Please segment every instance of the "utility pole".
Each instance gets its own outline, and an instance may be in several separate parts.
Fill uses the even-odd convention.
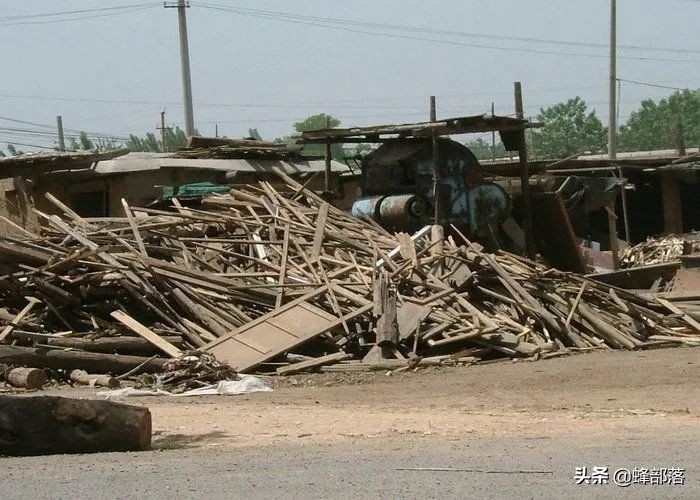
[[[527,254],[530,258],[534,258],[536,253],[534,238],[534,228],[531,197],[529,179],[530,175],[529,170],[528,156],[525,129],[519,132],[519,158],[521,190],[523,213],[523,223],[525,235],[526,249]],[[521,120],[524,120],[524,110],[522,88],[521,82],[514,82],[514,94],[516,117]]]
[[[495,163],[496,159],[496,132],[492,130],[492,159]],[[491,109],[491,115],[493,119],[495,116],[495,103],[492,102]]]
[[[617,102],[617,63],[617,0],[611,0],[610,52],[609,110],[608,152],[610,160],[615,160],[617,152],[617,112],[616,108]]]
[[[165,110],[160,111],[160,126],[156,127],[161,133],[161,149],[163,153],[167,151],[166,137],[165,114]]]
[[[56,116],[57,127],[58,139],[58,147],[59,151],[65,151],[65,144],[63,127],[62,120],[62,116],[58,115],[59,116]]]
[[[324,185],[324,189],[326,193],[331,193],[331,169],[332,163],[331,148],[331,144],[330,140],[325,143],[325,170]],[[330,129],[331,127],[330,117],[328,115],[326,118],[326,129]]]
[[[177,8],[178,12],[180,47],[184,112],[185,122],[185,132],[187,136],[193,136],[195,133],[191,81],[188,40],[186,16],[186,10],[190,5],[188,0],[177,0],[177,2],[164,2],[165,8]]]
[[[218,137],[218,124],[215,124],[215,137],[219,138]]]

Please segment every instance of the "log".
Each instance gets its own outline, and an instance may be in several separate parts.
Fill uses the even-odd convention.
[[[168,359],[162,358],[151,359],[146,357],[72,351],[66,351],[55,349],[45,349],[0,345],[0,363],[38,368],[67,369],[82,369],[92,373],[123,373],[145,363],[142,369],[143,373],[161,372]]]
[[[52,454],[139,451],[149,449],[151,442],[151,412],[146,408],[99,400],[82,400],[49,396],[28,397],[0,396],[0,455],[21,456],[31,456]]]
[[[290,375],[306,371],[310,371],[319,367],[340,362],[341,361],[352,358],[352,355],[342,352],[335,353],[304,361],[290,365],[277,368],[276,371],[278,375]]]
[[[121,387],[120,381],[108,375],[98,374],[90,374],[83,370],[72,370],[69,375],[70,380],[74,382],[82,385],[106,387],[112,389]]]
[[[44,370],[37,368],[27,368],[22,367],[18,368],[12,368],[5,373],[5,381],[14,387],[32,389],[40,389],[46,383],[48,378]]]
[[[94,339],[88,339],[76,337],[60,337],[43,335],[39,335],[29,332],[20,332],[14,331],[13,338],[18,340],[25,341],[31,340],[37,343],[56,347],[69,348],[92,352],[109,353],[130,354],[148,356],[160,353],[160,349],[144,338],[134,336],[106,337]],[[176,336],[162,336],[164,340],[176,346],[182,346],[182,337]]]

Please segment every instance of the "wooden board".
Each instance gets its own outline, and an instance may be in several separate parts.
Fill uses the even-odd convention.
[[[349,320],[371,310],[373,304],[369,301],[358,302],[359,308],[339,318],[308,302],[333,288],[336,293],[341,289],[335,285],[322,287],[291,302],[253,321],[205,346],[204,350],[214,355],[219,361],[226,362],[238,372],[245,372],[264,362],[316,337]],[[346,298],[348,293],[342,293]]]
[[[532,200],[533,216],[537,223],[534,228],[537,249],[544,257],[548,263],[561,270],[585,273],[586,267],[576,239],[570,219],[561,197],[558,192],[546,192],[533,195]]]
[[[136,333],[147,340],[173,358],[181,357],[182,351],[174,346],[152,331],[131,317],[127,314],[120,310],[116,310],[111,313],[112,317],[123,324]]]

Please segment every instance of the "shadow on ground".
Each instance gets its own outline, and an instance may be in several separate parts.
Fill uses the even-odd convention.
[[[177,434],[171,434],[163,436],[154,436],[152,445],[152,449],[157,450],[166,450],[190,448],[197,448],[209,443],[211,441],[227,437],[227,433],[220,431],[215,431],[209,433],[193,435]]]

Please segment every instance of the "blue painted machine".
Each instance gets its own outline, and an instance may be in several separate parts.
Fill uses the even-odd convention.
[[[402,138],[384,143],[362,161],[361,197],[352,206],[353,215],[369,217],[392,231],[413,231],[434,221],[435,205],[435,173],[432,155],[432,141],[428,138]],[[477,159],[467,147],[450,139],[442,138],[438,140],[439,154],[440,181],[438,185],[441,219],[445,225],[453,224],[472,238],[497,247],[499,226],[510,214],[510,200],[508,194],[497,184],[485,181],[482,168]]]

